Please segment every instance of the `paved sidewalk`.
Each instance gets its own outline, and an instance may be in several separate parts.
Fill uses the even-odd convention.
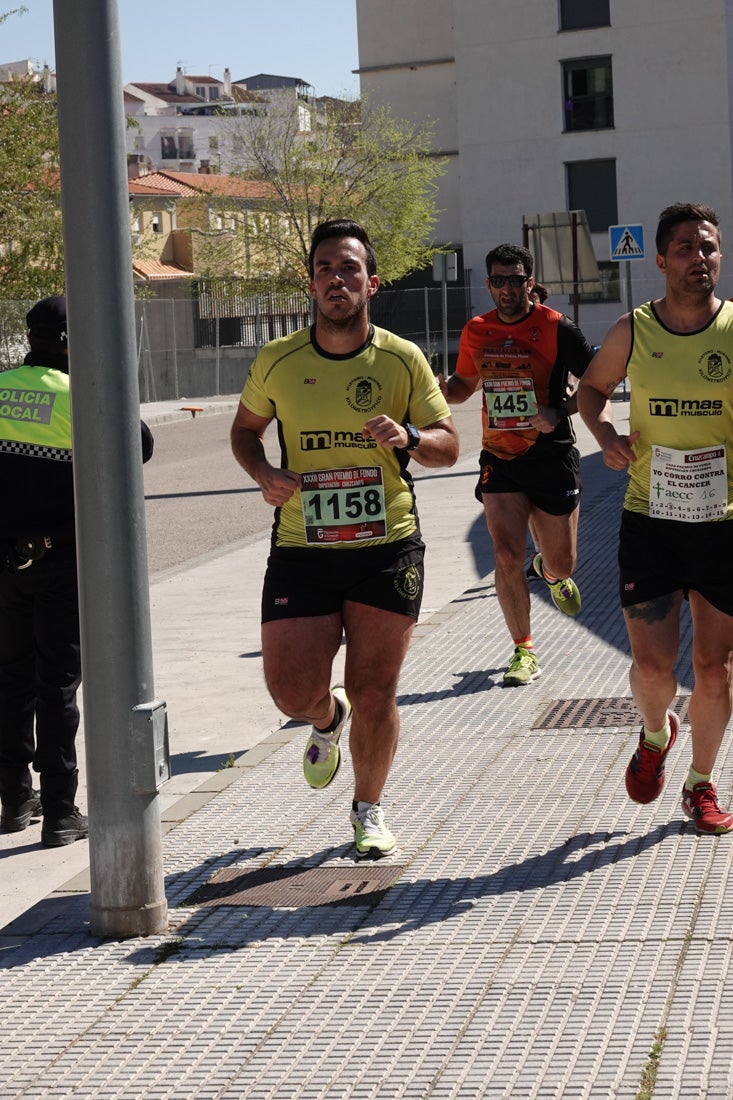
[[[580,529],[582,612],[572,621],[555,610],[543,585],[533,585],[533,630],[544,675],[527,688],[504,689],[500,680],[512,649],[499,612],[490,569],[418,626],[399,687],[403,738],[383,804],[401,847],[388,861],[356,864],[349,834],[350,774],[349,761],[326,791],[310,791],[303,782],[300,762],[306,730],[291,722],[273,729],[230,767],[209,776],[185,811],[171,807],[163,848],[171,925],[165,935],[122,941],[96,941],[88,931],[89,895],[84,876],[56,890],[0,931],[0,1097],[49,1097],[386,1098],[680,1098],[733,1096],[733,1025],[727,1021],[733,937],[730,905],[731,838],[698,837],[680,813],[679,794],[690,756],[686,704],[692,676],[687,656],[679,666],[681,734],[662,797],[650,807],[635,806],[624,796],[623,773],[638,736],[638,719],[629,699],[625,632],[615,593],[615,543],[624,479],[607,471],[581,430],[585,489]],[[485,554],[467,466],[440,485],[444,527],[463,517],[453,545],[453,562]],[[233,553],[208,564],[209,600],[226,620]],[[733,758],[726,738],[716,775],[722,801],[731,801]],[[221,688],[209,683],[201,693],[199,715],[205,719],[207,696]],[[13,853],[3,852],[3,876],[13,873]],[[198,667],[191,643],[186,654],[193,678]],[[451,569],[452,561],[436,558],[432,568]]]

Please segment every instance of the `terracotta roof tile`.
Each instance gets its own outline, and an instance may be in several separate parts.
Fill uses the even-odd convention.
[[[194,277],[194,273],[176,264],[163,263],[158,261],[148,261],[133,259],[133,269],[134,273],[149,280],[157,280],[177,278],[189,278]]]
[[[154,189],[158,188],[162,191],[190,196],[198,194],[214,194],[249,199],[274,198],[275,192],[271,185],[264,182],[237,177],[212,174],[162,171],[148,174],[138,178],[135,182]]]
[[[174,175],[178,177],[194,176],[194,173],[170,173],[152,172],[128,182],[128,188],[131,194],[163,194],[192,197],[199,193],[198,189],[187,184],[184,178],[178,179],[170,178]]]
[[[131,82],[130,87],[137,89],[145,93],[156,97],[166,102],[200,104],[204,102],[200,97],[190,94],[186,94],[180,95],[176,93],[175,86],[171,87],[167,83],[151,82],[143,82],[137,83]]]
[[[163,195],[180,194],[182,190],[178,185],[164,186],[159,182],[156,182],[154,178],[155,174],[151,172],[149,175],[128,180],[128,193],[131,195],[145,195],[150,196],[155,195],[159,196]]]

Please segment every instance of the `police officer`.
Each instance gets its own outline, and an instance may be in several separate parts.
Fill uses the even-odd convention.
[[[75,740],[79,722],[76,694],[81,680],[80,641],[76,563],[69,379],[65,297],[53,296],[40,300],[27,314],[29,351],[22,366],[0,374],[0,475],[3,487],[0,532],[0,825],[5,832],[20,831],[42,813],[41,843],[54,848],[88,837],[88,822],[75,803],[78,780]],[[147,425],[141,424],[144,462],[152,455],[153,441]],[[40,792],[32,787],[30,764],[40,775]]]

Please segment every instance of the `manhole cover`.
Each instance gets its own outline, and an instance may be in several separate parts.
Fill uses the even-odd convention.
[[[641,718],[632,697],[613,697],[611,698],[582,698],[555,700],[531,729],[602,728],[624,726],[640,726]],[[687,720],[689,695],[676,697],[672,707],[682,723]]]
[[[359,905],[375,905],[401,875],[405,867],[392,864],[384,865],[360,865],[352,867],[285,868],[276,866],[246,871],[233,867],[222,872],[215,879],[196,890],[184,904],[206,906],[254,906],[280,908],[342,904]]]

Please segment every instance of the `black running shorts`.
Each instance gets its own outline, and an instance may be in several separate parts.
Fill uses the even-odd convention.
[[[703,523],[690,523],[654,518],[624,509],[622,516],[618,551],[620,600],[623,608],[642,603],[682,590],[687,595],[690,590],[696,591],[715,608],[728,615],[733,615],[733,521],[727,520]]]
[[[582,486],[580,475],[579,453],[575,447],[558,447],[558,453],[544,451],[541,457],[520,456],[510,460],[503,459],[483,449],[480,456],[480,474],[475,494],[479,502],[483,503],[483,494],[494,493],[524,493],[537,509],[551,515],[564,515],[572,513],[579,505]]]
[[[424,580],[424,545],[418,535],[398,542],[349,550],[329,548],[275,548],[271,551],[264,580],[262,599],[262,622],[304,617],[314,617],[340,612],[344,601],[349,600],[383,610],[406,615],[417,620],[422,600]]]

